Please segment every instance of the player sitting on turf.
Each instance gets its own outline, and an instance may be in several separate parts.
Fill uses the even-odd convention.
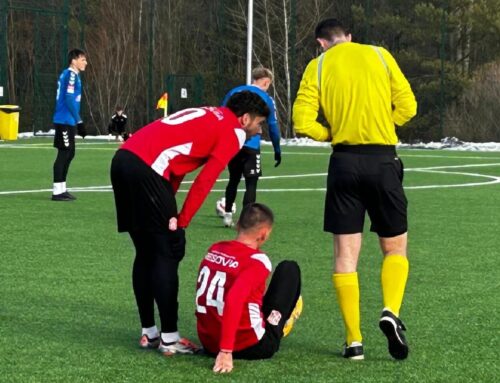
[[[233,358],[248,359],[259,359],[270,358],[279,349],[281,338],[290,332],[294,322],[300,315],[302,308],[300,269],[295,261],[282,261],[276,268],[266,293],[266,280],[271,273],[272,265],[267,255],[259,249],[267,241],[271,232],[274,219],[272,211],[265,205],[253,202],[244,207],[237,224],[237,236],[236,240],[219,242],[212,245],[200,265],[197,285],[196,302],[197,329],[199,338],[207,353],[216,356],[213,372],[226,373],[233,369]]]

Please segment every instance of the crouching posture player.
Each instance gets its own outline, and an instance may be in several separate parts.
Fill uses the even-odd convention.
[[[230,241],[223,241],[212,245],[200,265],[197,285],[196,304],[197,329],[199,338],[206,351],[216,357],[213,372],[224,373],[231,372],[233,368],[233,358],[248,359],[263,359],[272,357],[279,349],[282,337],[288,335],[302,310],[302,299],[300,295],[301,280],[299,267],[295,261],[282,261],[276,268],[266,293],[266,279],[270,275],[272,266],[268,256],[259,249],[268,240],[274,220],[272,211],[264,204],[252,203],[244,206],[237,225],[237,239]]]

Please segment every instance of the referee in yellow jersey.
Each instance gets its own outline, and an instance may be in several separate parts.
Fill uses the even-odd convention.
[[[362,235],[366,211],[370,218],[372,231],[378,234],[383,257],[381,276],[383,307],[379,327],[388,339],[389,354],[396,359],[405,359],[408,355],[408,345],[404,334],[405,328],[399,316],[409,269],[407,254],[407,200],[402,186],[403,176],[403,163],[394,150],[398,140],[395,130],[395,125],[402,126],[416,114],[416,100],[408,82],[391,54],[382,47],[353,43],[347,29],[337,19],[327,19],[320,22],[315,29],[315,37],[324,52],[310,62],[305,70],[293,108],[293,122],[297,133],[308,136],[317,141],[331,141],[333,148],[328,171],[324,218],[324,231],[333,233],[334,251],[334,270],[332,278],[346,329],[346,342],[341,353],[344,357],[350,359],[364,359],[364,355],[360,325],[359,292],[357,265],[362,242]],[[316,121],[320,108],[328,122],[329,129]]]

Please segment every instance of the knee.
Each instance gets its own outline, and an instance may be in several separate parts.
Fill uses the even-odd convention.
[[[289,275],[299,275],[300,277],[300,268],[297,262],[295,261],[288,260],[284,260],[279,263],[276,268],[275,272],[280,272]]]

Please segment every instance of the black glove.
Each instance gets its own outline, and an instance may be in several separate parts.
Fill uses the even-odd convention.
[[[83,139],[87,135],[87,131],[86,130],[83,122],[79,122],[77,125],[77,134],[81,136]]]
[[[275,167],[278,167],[281,163],[281,153],[279,152],[275,152],[274,157],[275,162],[276,161],[275,163]]]
[[[178,228],[174,231],[170,231],[170,244],[173,256],[176,260],[181,261],[185,254],[186,239],[185,238],[185,232],[184,228]]]

